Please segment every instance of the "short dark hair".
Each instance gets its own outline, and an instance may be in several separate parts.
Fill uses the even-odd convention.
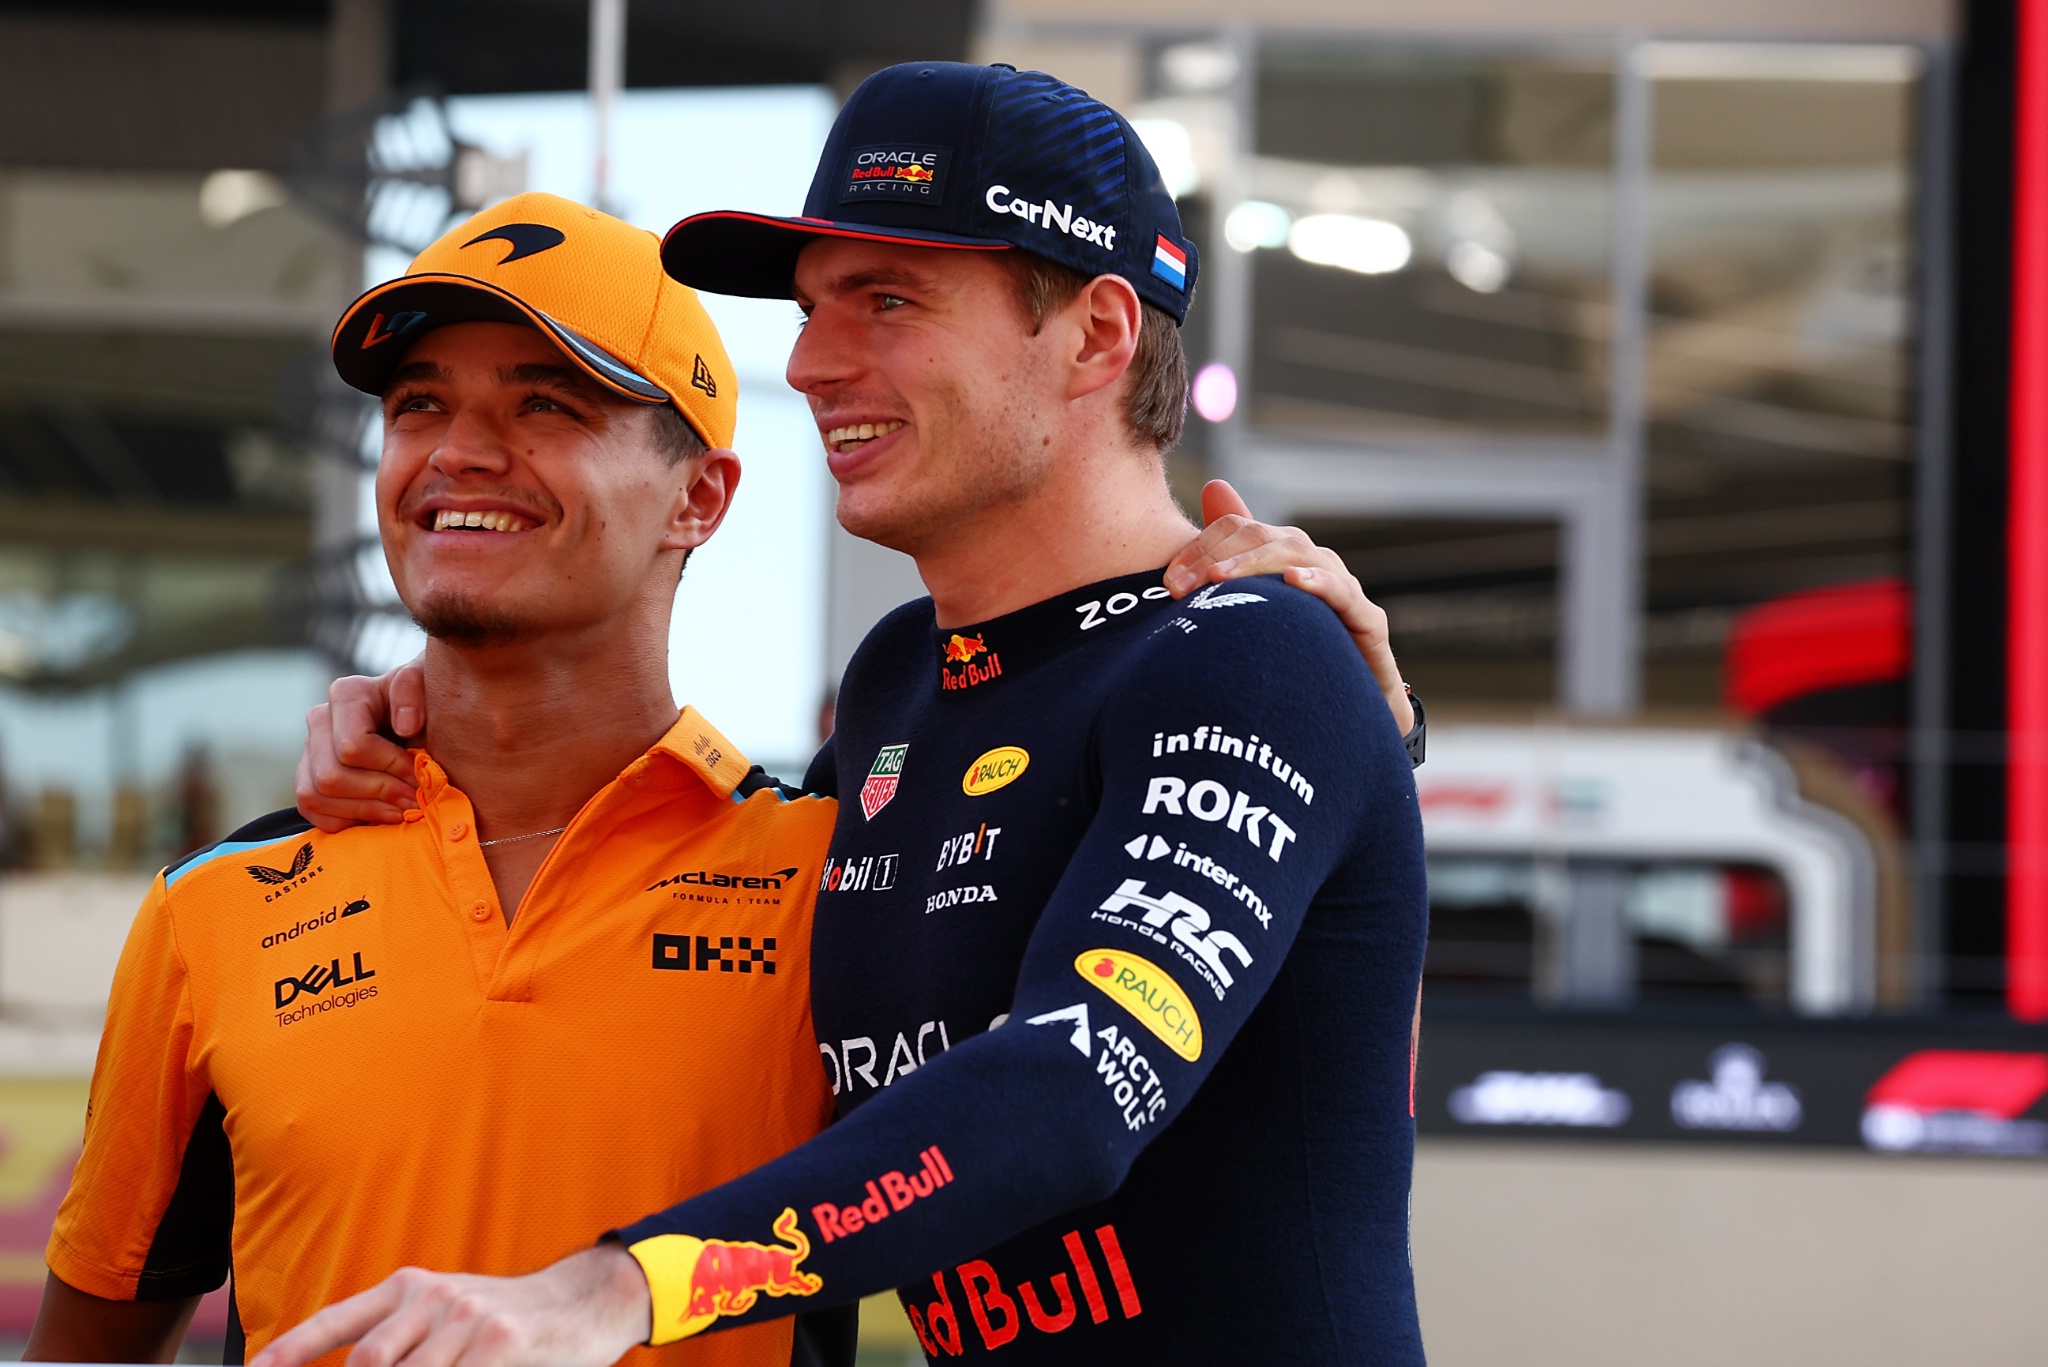
[[[709,449],[705,441],[690,425],[673,403],[663,403],[654,411],[653,422],[656,450],[666,465],[672,468],[694,456],[702,454]]]
[[[1132,434],[1164,454],[1178,444],[1183,431],[1188,397],[1187,361],[1178,326],[1170,315],[1151,303],[1141,303],[1141,329],[1130,370],[1125,401],[1126,422]],[[1036,335],[1050,315],[1076,298],[1092,277],[1031,252],[1015,249],[994,254],[997,262],[1009,270],[1017,290],[1017,298]]]

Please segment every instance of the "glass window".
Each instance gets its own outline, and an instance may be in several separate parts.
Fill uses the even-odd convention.
[[[1911,411],[1913,129],[1918,63],[1912,49],[1883,47],[1660,44],[1649,49],[1654,101],[1654,168],[1650,191],[1650,310],[1646,360],[1648,601],[1646,697],[1653,703],[1715,704],[1722,697],[1722,650],[1738,609],[1802,590],[1889,578],[1905,573],[1914,438]]]
[[[1514,56],[1471,57],[1290,45],[1263,47],[1259,61],[1249,199],[1231,209],[1222,227],[1229,247],[1254,254],[1251,420],[1260,431],[1368,442],[1518,435],[1595,438],[1604,433],[1613,86],[1609,63]]]

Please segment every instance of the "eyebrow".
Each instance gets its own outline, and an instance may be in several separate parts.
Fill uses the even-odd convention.
[[[597,389],[582,372],[569,366],[543,363],[525,363],[500,367],[496,374],[500,385],[549,385],[590,397]]]
[[[453,377],[445,367],[433,362],[414,361],[402,364],[393,371],[386,383],[385,393],[406,384],[423,383],[448,383]]]
[[[883,266],[854,272],[835,281],[834,288],[842,293],[881,285],[898,285],[927,290],[936,288],[936,279],[930,275],[901,268]]]

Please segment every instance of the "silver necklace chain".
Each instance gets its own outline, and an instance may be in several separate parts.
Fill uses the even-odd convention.
[[[479,841],[479,847],[486,847],[560,834],[566,831],[566,826],[558,828],[519,835]]]

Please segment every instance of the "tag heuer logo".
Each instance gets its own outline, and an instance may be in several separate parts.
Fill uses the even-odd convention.
[[[716,382],[710,369],[701,354],[696,356],[691,382],[692,386],[698,388],[708,396],[715,398],[718,392]]]
[[[865,783],[860,791],[860,800],[865,819],[870,820],[895,797],[907,753],[907,743],[885,746],[879,751]]]

